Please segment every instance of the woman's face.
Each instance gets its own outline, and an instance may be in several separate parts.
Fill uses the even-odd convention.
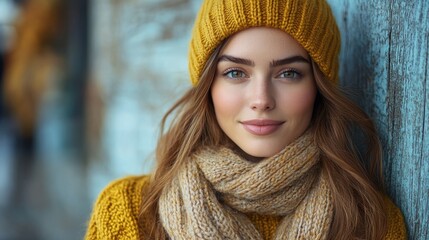
[[[308,54],[299,43],[286,33],[280,30],[262,27],[245,30],[233,35],[220,53],[215,77],[211,90],[211,94],[217,120],[222,130],[249,158],[263,158],[273,156],[298,137],[309,127],[317,91]]]

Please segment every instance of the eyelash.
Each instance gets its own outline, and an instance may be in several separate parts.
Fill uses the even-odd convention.
[[[235,68],[230,68],[226,70],[225,70],[222,75],[225,77],[232,79],[241,79],[247,77],[247,76],[241,69]],[[244,77],[236,77],[228,76],[228,75],[233,72],[236,72],[244,75]]]
[[[282,78],[295,79],[300,79],[302,77],[302,73],[299,71],[295,69],[291,68],[290,69],[286,69],[280,72],[281,73],[277,75],[276,78],[281,78],[280,76],[283,74],[287,73],[291,73],[296,75],[297,76],[291,77],[284,77]]]

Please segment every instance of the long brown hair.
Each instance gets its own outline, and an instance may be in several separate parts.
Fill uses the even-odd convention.
[[[380,143],[372,121],[357,105],[352,102],[332,83],[328,81],[318,67],[313,63],[313,72],[318,91],[311,125],[315,133],[314,137],[321,150],[323,169],[328,175],[334,201],[334,217],[331,227],[329,239],[382,239],[387,229],[386,219],[383,208],[383,198],[379,184],[381,180],[381,156]],[[145,236],[151,239],[166,239],[166,234],[159,219],[158,210],[158,201],[164,187],[168,185],[191,153],[202,146],[212,146],[226,143],[228,139],[217,124],[210,93],[210,88],[214,78],[219,54],[225,44],[226,40],[218,46],[210,57],[205,66],[199,83],[178,100],[162,119],[161,128],[161,134],[156,151],[157,165],[147,188],[143,191],[140,220],[145,227]],[[366,153],[361,156],[360,152],[352,140],[352,133],[354,128],[360,129],[366,141]],[[173,118],[169,128],[164,132],[166,123],[171,116]]]
[[[318,95],[312,121],[315,140],[321,150],[323,170],[327,173],[334,201],[334,217],[331,227],[329,239],[382,239],[387,231],[387,221],[383,204],[381,145],[373,122],[368,115],[342,93],[338,87],[327,80],[314,62],[312,61],[314,77],[318,90]],[[363,147],[358,148],[353,140],[353,132],[360,132]]]

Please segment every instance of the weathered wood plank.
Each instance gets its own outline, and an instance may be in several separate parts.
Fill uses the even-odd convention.
[[[429,131],[429,78],[428,50],[429,46],[429,1],[357,1],[329,0],[339,23],[343,40],[341,59],[341,69],[342,85],[355,92],[355,99],[375,121],[384,147],[384,154],[385,180],[388,193],[403,211],[407,224],[410,239],[429,239],[429,233]]]
[[[429,20],[428,16],[429,6],[428,1],[420,1],[398,2],[394,1],[392,5],[390,52],[390,69],[389,74],[390,78],[389,99],[390,116],[389,139],[389,151],[388,155],[391,160],[389,167],[385,170],[394,172],[388,180],[391,191],[402,208],[408,223],[409,234],[411,239],[428,239],[428,235],[429,185],[428,172],[428,157],[424,155],[424,148],[429,146],[428,142],[424,140],[425,107],[426,103],[427,81],[428,26]]]

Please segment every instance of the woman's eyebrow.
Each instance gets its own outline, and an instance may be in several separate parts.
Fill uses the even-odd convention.
[[[283,59],[277,60],[273,60],[270,64],[271,67],[275,67],[288,64],[295,62],[301,62],[308,63],[309,65],[310,61],[306,58],[302,56],[298,55],[296,56],[288,57]]]
[[[221,57],[220,55],[218,62],[224,61],[228,61],[236,63],[250,66],[254,66],[255,64],[252,60],[236,57],[235,57],[228,55],[222,55]]]

